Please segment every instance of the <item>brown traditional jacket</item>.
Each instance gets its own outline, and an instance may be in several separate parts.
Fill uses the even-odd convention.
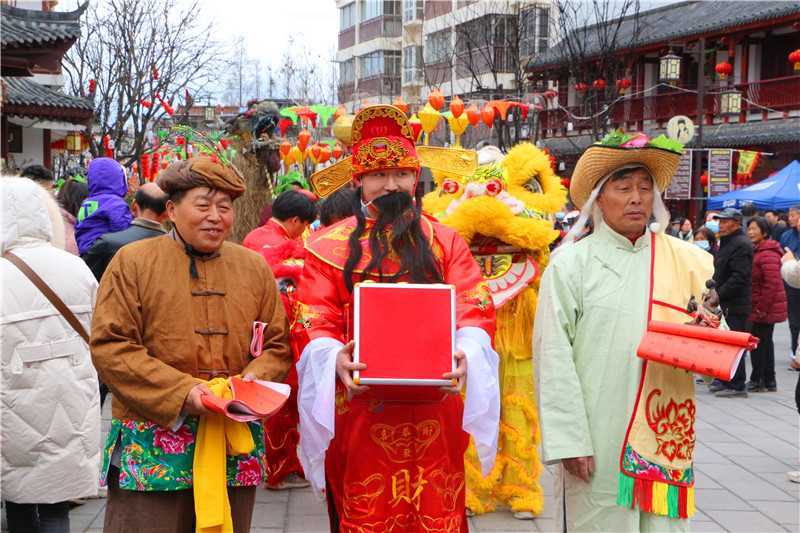
[[[201,380],[209,380],[213,377],[252,373],[259,379],[282,381],[291,365],[287,321],[274,277],[258,254],[233,243],[224,243],[218,253],[209,257],[195,257],[197,278],[190,276],[190,258],[184,250],[184,245],[173,234],[139,241],[123,247],[113,258],[100,284],[91,332],[92,357],[100,378],[114,394],[113,417],[149,420],[169,428],[177,421],[188,392]],[[254,359],[249,354],[252,326],[255,320],[267,323],[262,356]]]

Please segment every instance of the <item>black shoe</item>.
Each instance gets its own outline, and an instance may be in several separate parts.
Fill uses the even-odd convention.
[[[737,397],[748,398],[748,392],[743,389],[735,389],[727,387],[715,393],[715,396],[721,398],[732,398]]]
[[[775,381],[766,383],[765,388],[767,392],[777,392],[777,386]]]
[[[714,379],[709,386],[709,391],[712,393],[716,393],[726,388],[726,386],[723,382],[718,379]]]
[[[765,392],[766,388],[763,381],[755,381],[751,380],[746,384],[746,388],[747,392]]]

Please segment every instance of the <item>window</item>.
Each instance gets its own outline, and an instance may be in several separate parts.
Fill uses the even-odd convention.
[[[430,34],[426,37],[425,46],[425,61],[430,64],[445,62],[449,59],[451,48],[451,33],[449,28]]]
[[[340,32],[350,28],[354,26],[356,22],[355,18],[356,14],[356,3],[354,2],[345,6],[340,9]]]
[[[384,67],[385,65],[384,75],[391,77],[400,77],[401,73],[401,55],[400,51],[384,51]]]
[[[359,57],[360,74],[358,78],[363,79],[384,75],[390,77],[400,77],[401,73],[401,55],[399,51],[385,51],[379,50]]]
[[[519,24],[522,32],[520,36],[520,53],[524,56],[528,56],[546,51],[549,45],[549,8],[545,7],[537,7],[524,10],[520,14]]]
[[[424,16],[424,5],[423,0],[403,0],[403,18],[404,22],[409,22],[415,20],[421,20]]]
[[[346,85],[354,82],[355,78],[355,64],[354,59],[350,59],[339,63],[339,85]]]
[[[403,67],[407,69],[412,68],[420,68],[422,65],[422,46],[406,46],[403,50]]]
[[[362,0],[360,6],[361,4],[361,16],[360,18],[361,22],[364,22],[382,15],[384,0]]]
[[[384,3],[383,15],[390,16],[401,16],[402,0],[384,0],[383,5]]]

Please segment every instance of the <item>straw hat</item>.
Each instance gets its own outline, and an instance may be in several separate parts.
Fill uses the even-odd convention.
[[[609,134],[602,140],[589,147],[578,160],[570,184],[570,196],[573,203],[581,210],[597,183],[602,179],[621,167],[640,164],[648,170],[659,190],[666,190],[678,166],[683,149],[681,144],[662,135],[652,140],[642,133],[626,134],[620,130]]]

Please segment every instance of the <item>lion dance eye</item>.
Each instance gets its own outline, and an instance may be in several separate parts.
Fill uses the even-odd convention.
[[[503,186],[502,182],[498,179],[492,179],[487,182],[485,186],[486,194],[490,196],[496,196],[502,192]]]
[[[444,193],[449,194],[455,194],[459,191],[460,187],[459,183],[457,181],[450,179],[446,179],[442,184],[442,189]]]

